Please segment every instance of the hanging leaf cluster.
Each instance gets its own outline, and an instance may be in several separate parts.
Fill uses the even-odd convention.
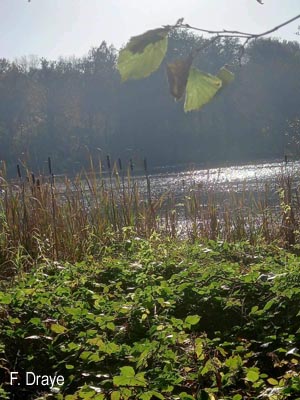
[[[225,67],[222,67],[216,76],[204,72],[192,66],[193,56],[191,53],[186,59],[179,59],[171,63],[167,64],[167,74],[170,92],[175,100],[180,100],[185,96],[184,111],[189,111],[198,110],[204,105],[211,101],[218,91],[230,83],[234,78],[234,74]],[[124,49],[120,50],[117,66],[123,82],[130,79],[141,79],[147,77],[159,68],[166,54],[168,45],[168,35],[170,31],[170,27],[157,28],[159,29],[150,30],[138,36],[132,37]]]

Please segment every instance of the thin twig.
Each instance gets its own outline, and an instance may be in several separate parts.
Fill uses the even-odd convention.
[[[243,38],[248,39],[249,37],[249,40],[265,36],[272,33],[289,24],[295,21],[300,18],[300,14],[278,25],[273,28],[258,34],[246,32],[231,30],[211,30],[200,28],[195,27],[188,24],[183,24],[177,25],[177,27],[190,29],[198,31],[212,35],[216,35],[220,37],[228,37]]]

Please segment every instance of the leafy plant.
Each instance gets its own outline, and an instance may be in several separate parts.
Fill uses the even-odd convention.
[[[253,399],[277,393],[279,399],[287,399],[299,395],[299,305],[300,297],[299,256],[273,246],[252,247],[248,242],[231,244],[223,242],[192,243],[163,239],[156,234],[148,240],[132,236],[130,246],[107,247],[101,260],[90,259],[76,263],[43,263],[31,271],[18,277],[12,286],[0,292],[1,323],[0,330],[2,368],[7,372],[13,367],[21,374],[19,391],[36,400],[40,387],[25,387],[23,379],[25,371],[33,371],[38,374],[63,375],[66,380],[53,397],[59,400],[98,399],[187,399],[196,398]],[[6,372],[3,388],[8,394],[11,390]],[[250,260],[245,268],[244,260]]]

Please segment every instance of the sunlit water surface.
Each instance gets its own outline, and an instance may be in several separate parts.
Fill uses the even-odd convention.
[[[151,192],[155,197],[171,191],[176,197],[186,193],[192,187],[198,186],[204,190],[214,189],[214,191],[219,193],[231,191],[240,192],[250,191],[255,192],[263,192],[267,185],[271,191],[276,189],[281,177],[289,175],[294,178],[294,183],[298,184],[300,169],[300,161],[287,163],[279,162],[272,162],[256,164],[242,165],[219,168],[205,169],[192,169],[181,171],[172,171],[172,168],[166,168],[163,170],[149,175],[151,186]],[[138,180],[141,187],[145,187],[144,178],[140,177]]]

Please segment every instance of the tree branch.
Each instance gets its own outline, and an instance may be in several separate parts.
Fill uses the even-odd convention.
[[[242,38],[250,40],[262,37],[272,33],[289,24],[295,21],[300,18],[300,14],[286,21],[275,27],[264,32],[258,34],[246,32],[231,30],[211,30],[200,28],[195,27],[188,24],[185,24],[181,23],[180,25],[176,25],[176,27],[189,29],[198,31],[212,35],[216,35],[219,37],[227,37]]]

